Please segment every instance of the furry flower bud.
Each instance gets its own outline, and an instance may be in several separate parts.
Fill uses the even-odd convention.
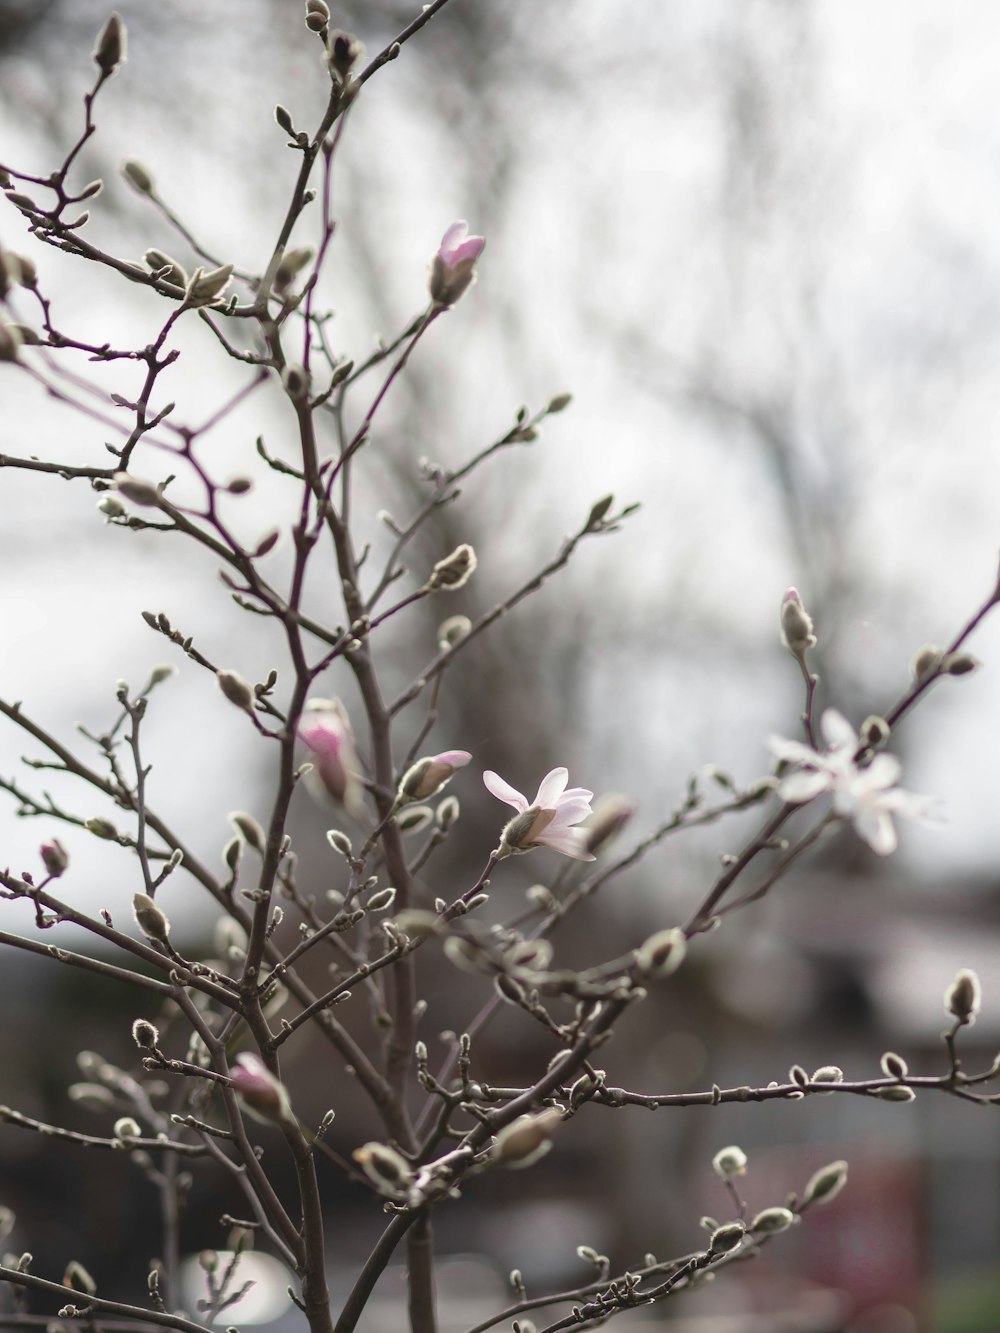
[[[490,1158],[495,1162],[514,1169],[524,1168],[534,1163],[551,1148],[551,1138],[563,1118],[561,1111],[552,1108],[533,1115],[521,1116],[499,1132],[491,1149]]]
[[[133,913],[136,921],[143,933],[149,939],[164,943],[169,939],[170,923],[167,917],[150,896],[143,893],[136,893],[133,898]]]
[[[216,673],[217,683],[221,691],[228,700],[240,709],[249,713],[253,712],[254,693],[251,687],[247,681],[235,671],[229,670],[221,670]]]
[[[398,799],[405,802],[422,801],[437,794],[450,780],[456,771],[469,763],[472,757],[471,753],[461,750],[453,750],[420,759],[406,771],[399,785]]]
[[[435,564],[425,587],[429,591],[453,591],[463,586],[475,571],[477,564],[477,558],[473,546],[463,543],[447,556]]]
[[[375,1186],[380,1194],[387,1197],[397,1197],[406,1191],[412,1180],[412,1172],[407,1162],[398,1151],[385,1144],[374,1142],[369,1142],[353,1152],[352,1156]]]
[[[958,1020],[960,1025],[972,1025],[981,1005],[981,987],[977,973],[971,969],[960,969],[945,994],[945,1010]]]
[[[127,59],[127,30],[118,12],[113,12],[107,21],[98,37],[93,53],[93,59],[105,77],[110,77]]]
[[[813,632],[813,622],[804,607],[800,596],[796,588],[790,586],[785,593],[781,605],[780,619],[782,643],[792,655],[799,659],[803,660],[808,649],[816,645],[816,638]]]
[[[840,1191],[847,1181],[848,1163],[842,1159],[819,1169],[808,1181],[803,1192],[802,1205],[824,1203],[831,1201]]]
[[[737,1175],[745,1174],[748,1160],[744,1151],[735,1144],[719,1150],[712,1159],[713,1170],[724,1180],[728,1180]]]

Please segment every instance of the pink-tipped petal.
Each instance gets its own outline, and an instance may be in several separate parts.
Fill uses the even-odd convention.
[[[465,766],[472,760],[472,754],[463,750],[450,750],[441,753],[433,757],[434,762],[447,765],[452,769],[456,770]]]
[[[459,220],[449,226],[442,239],[438,252],[443,260],[450,266],[454,262],[453,257],[455,249],[462,244],[468,234],[468,223],[464,220]]]

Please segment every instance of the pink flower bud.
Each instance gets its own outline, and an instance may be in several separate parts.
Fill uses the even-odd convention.
[[[432,299],[437,305],[445,307],[453,305],[475,280],[475,264],[485,245],[485,238],[478,236],[469,236],[466,221],[458,221],[448,228],[433,261],[429,287]]]
[[[438,793],[458,769],[468,764],[472,757],[471,753],[461,750],[452,750],[418,760],[406,773],[400,783],[398,795],[401,802],[422,801]]]
[[[259,1119],[267,1121],[278,1121],[290,1117],[290,1104],[286,1088],[271,1072],[259,1056],[251,1052],[244,1052],[237,1055],[231,1075],[232,1085],[244,1106]]]
[[[43,844],[40,849],[40,854],[46,871],[53,879],[61,876],[68,866],[69,862],[68,854],[58,839],[53,839],[51,843]]]
[[[325,795],[354,815],[363,813],[362,784],[353,733],[347,713],[339,700],[314,699],[309,701],[298,725],[298,736],[308,751],[314,767],[315,781],[311,781],[312,788]]]

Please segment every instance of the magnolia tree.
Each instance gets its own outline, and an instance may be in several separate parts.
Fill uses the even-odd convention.
[[[448,597],[475,576],[478,555],[464,543],[414,573],[404,562],[470,473],[570,402],[561,394],[451,470],[412,463],[427,493],[404,522],[390,521],[391,539],[382,560],[358,544],[356,463],[369,447],[394,385],[441,318],[470,293],[486,243],[461,221],[449,226],[431,263],[427,305],[395,338],[358,360],[332,349],[319,286],[333,243],[331,174],[352,104],[447,2],[434,0],[368,64],[351,36],[333,29],[325,0],[306,0],[304,43],[315,43],[329,73],[329,101],[316,127],[299,131],[282,105],[274,114],[300,164],[278,235],[253,272],[208,252],[162,199],[150,171],[133,159],[122,168],[126,183],[177,232],[176,253],[149,249],[143,266],[89,242],[84,204],[102,187],[75,181],[81,150],[95,132],[97,95],[126,62],[126,32],[115,14],[99,34],[80,135],[48,176],[2,168],[8,222],[98,272],[110,291],[137,284],[166,311],[153,342],[135,347],[87,343],[64,326],[43,269],[12,248],[0,254],[2,373],[36,380],[97,439],[88,465],[29,454],[0,461],[99,492],[98,508],[127,543],[135,531],[186,539],[256,625],[279,626],[283,658],[262,682],[247,679],[221,643],[195,645],[158,612],[144,612],[148,626],[218,684],[218,707],[241,712],[271,770],[273,799],[263,820],[239,811],[217,867],[204,863],[147,798],[143,721],[175,666],[158,666],[140,691],[118,683],[116,712],[104,733],[68,743],[37,722],[31,701],[0,700],[0,712],[45,754],[2,783],[22,816],[41,817],[53,830],[34,868],[0,872],[3,899],[32,906],[34,934],[0,933],[4,946],[115,982],[135,1044],[132,1070],[84,1053],[85,1093],[107,1120],[102,1133],[38,1121],[15,1108],[0,1107],[6,1125],[91,1150],[125,1153],[160,1196],[163,1231],[138,1305],[121,1301],[122,1275],[91,1274],[73,1257],[63,1273],[34,1271],[30,1252],[3,1257],[7,1329],[77,1321],[96,1328],[202,1330],[218,1319],[238,1321],[252,1248],[284,1263],[303,1327],[319,1333],[364,1327],[366,1306],[390,1260],[406,1262],[409,1325],[418,1333],[436,1328],[434,1216],[473,1205],[481,1176],[523,1168],[573,1140],[576,1117],[607,1117],[609,1110],[799,1100],[823,1093],[907,1103],[919,1092],[990,1104],[1000,1064],[970,1072],[960,1063],[959,1038],[980,1008],[979,980],[965,969],[947,989],[941,1067],[915,1074],[891,1051],[859,1082],[831,1064],[794,1068],[770,1084],[648,1094],[608,1083],[601,1056],[637,1007],[668,991],[703,936],[770,892],[822,838],[845,823],[880,856],[896,848],[895,817],[928,818],[928,801],[900,788],[901,765],[884,747],[936,681],[975,669],[965,641],[1000,598],[997,586],[945,649],[922,649],[895,707],[854,727],[834,708],[818,709],[814,626],[795,588],[780,601],[780,632],[805,685],[799,739],[771,738],[772,770],[712,801],[696,789],[672,816],[625,852],[609,850],[633,814],[627,802],[598,803],[557,764],[526,794],[435,733],[440,705],[468,647],[568,562],[581,543],[616,532],[631,510],[601,498],[547,564],[478,620],[449,613]],[[581,1245],[584,1275],[573,1290],[529,1290],[515,1269],[508,1301],[467,1331],[591,1328],[635,1307],[658,1304],[760,1254],[845,1187],[849,1164],[834,1160],[786,1197],[745,1200],[746,1154],[733,1144],[703,1165],[719,1178],[720,1220],[701,1218],[701,1239],[683,1254],[606,1256]],[[594,895],[669,835],[756,808],[759,828],[706,885],[688,920],[666,919],[622,957],[598,957],[582,971],[561,966],[548,937],[571,914],[592,911]],[[274,488],[295,491],[295,520],[246,545],[226,525],[223,497],[243,495],[250,482],[219,480],[200,446],[252,392],[269,387],[285,416],[285,456],[258,449]],[[330,1300],[323,1182],[347,1176],[363,1187],[385,1228],[343,1299]],[[347,1069],[369,1104],[368,1133],[345,1146],[332,1131],[333,1111],[308,1124],[282,1058],[310,1033],[329,1051],[330,1101]],[[160,384],[182,326],[201,331],[206,356],[232,362],[239,385],[201,427],[185,423],[185,402],[163,404]],[[183,1310],[176,1268],[185,1247],[183,1193],[199,1171],[229,1179],[233,1201],[217,1250],[201,1253],[205,1292],[196,1309]],[[476,1037],[504,1005],[546,1033],[556,1054],[508,1087],[493,1086],[477,1062]],[[74,907],[72,842],[88,835],[119,848],[135,891],[93,915]],[[299,781],[332,815],[328,853],[337,889],[320,897],[301,878],[287,821]],[[187,876],[228,926],[224,959],[187,957],[171,930],[172,899]],[[449,884],[427,870],[443,845],[463,836],[457,790],[469,801],[495,802],[496,837],[463,852],[482,872]],[[393,672],[408,651],[409,684],[391,696],[385,669],[387,635],[430,598],[440,607],[437,653],[420,656],[417,637],[393,640]],[[499,894],[511,857],[540,852],[565,866],[515,910]],[[36,787],[38,768],[56,770],[104,803],[106,814],[86,817]],[[86,377],[88,363],[144,372],[137,398],[109,392]],[[59,942],[67,924],[95,938],[90,954]],[[320,615],[306,592],[336,588],[339,606]],[[421,991],[431,969],[456,983],[436,990],[431,1013]],[[288,560],[276,579],[265,559],[283,537]],[[472,1016],[466,972],[490,995]],[[317,955],[334,960],[325,989],[314,985]],[[303,214],[319,234],[315,250],[296,236]],[[446,1029],[457,1035],[443,1051],[420,1034]],[[273,1168],[288,1161],[293,1191]],[[186,479],[196,500],[176,498]]]

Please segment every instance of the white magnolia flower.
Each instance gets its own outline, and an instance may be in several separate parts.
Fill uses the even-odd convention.
[[[879,855],[887,855],[896,849],[897,837],[891,816],[925,817],[932,802],[931,798],[906,792],[895,785],[903,770],[899,760],[890,754],[877,753],[866,766],[859,767],[854,756],[864,747],[858,736],[844,717],[837,710],[827,709],[822,716],[819,727],[828,748],[820,752],[802,743],[772,736],[767,744],[779,760],[800,766],[798,770],[783,778],[776,791],[780,798],[791,803],[804,803],[826,793],[832,794],[834,813],[851,821],[857,834]]]
[[[514,808],[518,813],[504,828],[498,853],[504,856],[528,850],[536,846],[547,846],[565,856],[582,861],[591,861],[597,858],[588,850],[588,831],[575,827],[592,814],[591,801],[594,792],[581,788],[567,788],[568,775],[567,768],[559,767],[548,773],[541,783],[533,803],[494,772],[486,771],[483,776],[484,784],[493,796]]]

